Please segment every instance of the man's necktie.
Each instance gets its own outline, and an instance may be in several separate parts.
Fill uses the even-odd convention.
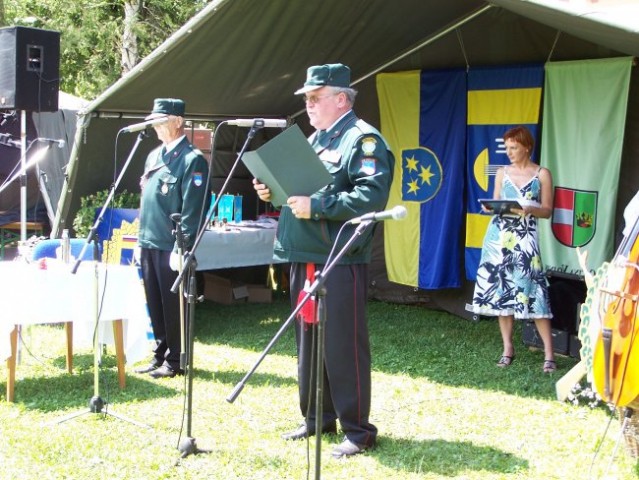
[[[327,135],[325,130],[318,130],[316,134],[313,142],[313,146],[324,146],[324,142],[326,139]]]

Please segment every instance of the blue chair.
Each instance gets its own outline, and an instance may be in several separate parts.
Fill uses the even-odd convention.
[[[56,250],[62,246],[62,239],[45,239],[37,243],[34,247],[32,253],[32,258],[34,261],[44,258],[57,258],[57,254]],[[72,374],[73,366],[73,322],[65,322],[65,330],[67,341],[66,364],[68,372]],[[81,254],[87,239],[77,238],[75,239],[70,239],[70,255],[76,259]],[[89,261],[93,260],[93,245],[86,249],[82,259],[84,261]]]
[[[33,260],[38,260],[42,258],[57,258],[56,250],[61,247],[62,241],[61,239],[46,239],[37,243],[33,248],[32,255]],[[70,239],[70,255],[77,259],[86,243],[86,239],[80,238]],[[85,261],[89,261],[93,260],[93,252],[94,246],[92,243],[85,251],[82,260]]]

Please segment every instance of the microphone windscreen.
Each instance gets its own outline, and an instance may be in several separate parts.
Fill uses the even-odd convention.
[[[398,205],[393,208],[393,211],[392,218],[396,220],[402,219],[406,217],[407,215],[407,209],[403,206]]]

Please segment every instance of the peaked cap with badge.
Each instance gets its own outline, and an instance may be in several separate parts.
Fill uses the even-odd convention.
[[[336,64],[329,64],[312,66],[307,69],[307,77],[303,87],[295,91],[295,95],[303,94],[326,86],[330,86],[344,88],[350,88],[350,68],[344,64],[338,63]]]
[[[145,119],[148,120],[169,115],[183,117],[185,113],[185,103],[182,99],[168,98],[155,98],[152,111]]]

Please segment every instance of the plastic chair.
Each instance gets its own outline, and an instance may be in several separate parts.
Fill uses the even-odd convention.
[[[32,260],[38,260],[42,258],[57,258],[57,249],[61,247],[62,241],[61,239],[46,239],[37,243],[34,247],[32,253]],[[86,243],[86,239],[80,238],[70,239],[70,256],[77,259]],[[89,261],[93,260],[93,245],[91,245],[85,252],[82,258],[83,261]]]
[[[32,253],[32,258],[34,261],[44,258],[57,258],[57,250],[62,246],[62,239],[46,239],[37,243],[34,247]],[[67,343],[66,364],[68,372],[72,374],[73,366],[73,322],[65,322],[64,325],[66,335]],[[70,239],[70,256],[76,258],[80,255],[87,239],[77,238],[75,239]],[[85,250],[82,260],[92,261],[93,257],[93,244]]]

